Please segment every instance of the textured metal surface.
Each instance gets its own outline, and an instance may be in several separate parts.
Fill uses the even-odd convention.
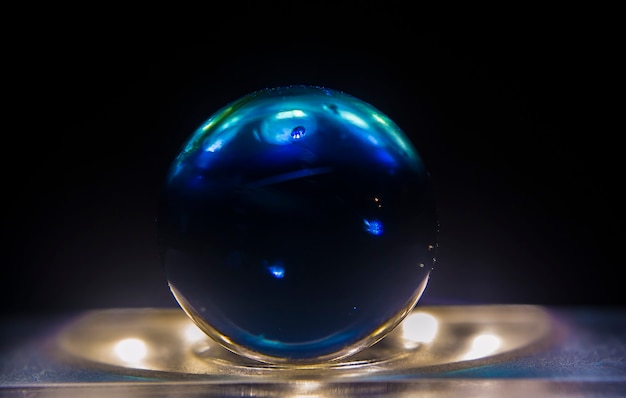
[[[626,310],[618,308],[551,308],[498,305],[494,306],[457,306],[423,307],[415,310],[431,315],[437,322],[435,336],[412,336],[398,329],[381,342],[348,361],[305,368],[263,365],[242,359],[192,333],[185,335],[189,322],[178,310],[164,309],[99,310],[78,314],[52,316],[4,317],[2,325],[0,391],[1,396],[156,396],[229,397],[233,396],[320,397],[384,397],[523,396],[544,397],[571,396],[617,397],[626,395]],[[135,357],[120,353],[117,343],[129,338],[144,342],[144,351]],[[491,345],[487,345],[471,359],[467,355],[477,336],[491,336]],[[494,344],[493,337],[500,337],[500,343]]]

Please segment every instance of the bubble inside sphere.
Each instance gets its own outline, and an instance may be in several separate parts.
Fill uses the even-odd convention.
[[[191,134],[172,163],[161,194],[157,224],[168,285],[180,305],[201,330],[228,349],[249,358],[268,363],[314,363],[341,359],[376,343],[400,323],[420,299],[434,265],[438,224],[430,178],[419,154],[401,128],[372,105],[343,92],[317,86],[286,86],[253,92],[223,107]]]

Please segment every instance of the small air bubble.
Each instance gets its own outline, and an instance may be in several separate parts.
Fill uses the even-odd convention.
[[[298,126],[294,128],[291,133],[291,137],[294,139],[299,139],[303,137],[305,135],[306,131],[304,127],[302,126]]]

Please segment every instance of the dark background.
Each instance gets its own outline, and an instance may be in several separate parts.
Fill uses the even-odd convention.
[[[610,26],[588,14],[503,13],[489,23],[446,21],[433,29],[421,29],[429,15],[362,1],[346,12],[336,9],[271,9],[271,4],[244,5],[230,13],[187,10],[194,18],[152,17],[142,13],[81,11],[82,18],[47,19],[45,11],[8,37],[3,51],[5,118],[3,133],[2,311],[60,311],[91,308],[177,305],[168,290],[158,255],[155,220],[159,189],[168,167],[183,141],[219,107],[252,91],[286,84],[314,84],[345,91],[370,103],[388,115],[410,136],[430,171],[436,191],[441,228],[438,261],[422,303],[520,303],[554,305],[622,305],[620,267],[615,255],[620,224],[616,195],[623,180],[617,169],[623,128],[606,124],[618,107],[607,99],[615,88],[616,55]]]

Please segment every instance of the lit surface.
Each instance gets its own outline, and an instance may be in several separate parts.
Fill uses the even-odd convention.
[[[434,315],[420,311],[415,311],[408,316],[401,325],[402,331],[402,336],[405,348],[415,348],[421,343],[431,343],[436,336],[438,329],[438,322]]]
[[[473,338],[471,347],[469,351],[463,356],[463,359],[468,360],[485,357],[497,351],[501,344],[501,339],[499,336],[491,334],[480,334]]]
[[[158,219],[159,236],[169,287],[183,309],[205,333],[229,350],[249,358],[270,363],[316,363],[343,358],[371,345],[395,328],[419,301],[434,265],[438,223],[430,179],[421,158],[404,132],[377,108],[346,93],[312,86],[292,86],[258,91],[237,100],[218,111],[190,135],[169,169],[160,203]]]
[[[356,354],[353,361],[345,360],[316,367],[280,367],[257,363],[226,352],[193,326],[180,310],[140,309],[101,310],[63,315],[13,316],[4,313],[0,352],[0,397],[110,397],[237,397],[408,398],[423,397],[450,398],[454,397],[561,398],[566,397],[623,398],[626,385],[626,309],[617,307],[542,307],[499,305],[491,306],[431,307],[422,305],[417,311],[434,317],[438,321],[437,333],[432,341],[409,349],[402,347],[407,341],[402,324],[379,343]],[[115,344],[126,338],[138,338],[146,343],[146,355],[140,363],[126,363],[114,351]],[[470,360],[463,359],[478,335],[491,335],[501,337],[501,345],[490,355]]]
[[[184,336],[185,342],[190,343],[194,343],[199,341],[206,340],[207,338],[206,334],[194,324],[190,323],[184,327],[182,335]]]
[[[122,362],[131,363],[138,363],[145,357],[146,353],[146,346],[144,342],[140,339],[134,338],[125,338],[117,343],[114,347],[114,351],[117,356]]]
[[[378,343],[343,360],[312,364],[269,364],[249,359],[232,353],[206,336],[179,310],[161,310],[157,311],[125,310],[96,311],[89,313],[65,329],[59,336],[60,347],[68,354],[101,366],[105,365],[118,370],[194,374],[219,377],[224,381],[241,377],[262,379],[266,377],[312,382],[301,386],[311,388],[321,380],[342,379],[358,379],[376,375],[380,377],[428,369],[462,369],[477,360],[491,358],[530,347],[548,337],[551,327],[548,315],[536,306],[475,307],[425,307],[411,312],[400,325]],[[487,324],[482,319],[490,320]]]

